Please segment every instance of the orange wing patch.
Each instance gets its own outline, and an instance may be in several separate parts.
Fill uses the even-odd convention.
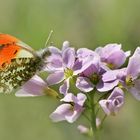
[[[5,67],[5,63],[6,65],[9,64],[10,64],[12,58],[14,58],[19,50],[20,50],[21,47],[16,45],[16,44],[18,41],[18,39],[14,37],[7,34],[0,34],[0,68]]]
[[[5,45],[4,47],[0,49],[0,68],[5,67],[5,64],[10,64],[11,63],[11,59],[13,59],[21,48],[21,47],[16,45],[12,45],[8,44],[10,45]]]
[[[6,34],[0,34],[0,47],[2,45],[14,43],[18,42],[18,39],[10,35]]]

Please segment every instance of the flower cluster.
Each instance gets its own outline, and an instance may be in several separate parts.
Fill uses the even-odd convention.
[[[135,53],[131,56],[130,51],[123,51],[120,44],[109,44],[103,47],[99,47],[94,50],[91,50],[86,48],[82,48],[75,50],[75,48],[71,47],[68,41],[65,41],[62,46],[61,50],[53,46],[48,47],[49,56],[47,56],[45,64],[43,71],[47,72],[49,74],[44,81],[37,75],[36,75],[24,85],[22,87],[16,94],[16,96],[38,96],[47,94],[56,96],[60,101],[60,104],[56,109],[49,117],[55,122],[66,120],[67,122],[72,123],[78,119],[81,115],[85,116],[91,123],[91,127],[93,131],[96,131],[102,124],[106,116],[111,115],[116,115],[122,107],[124,103],[124,92],[130,93],[138,100],[140,100],[140,47],[136,48]],[[82,125],[78,126],[78,128],[82,132],[89,132],[90,129],[86,128]],[[57,92],[53,90],[54,84],[60,86]],[[98,118],[98,116],[101,112],[104,116],[103,118]]]

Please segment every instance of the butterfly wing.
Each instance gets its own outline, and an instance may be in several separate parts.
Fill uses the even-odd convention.
[[[39,57],[38,57],[33,49],[27,45],[16,38],[12,36],[5,34],[0,34],[0,94],[1,92],[5,93],[9,93],[14,89],[19,86],[20,86],[31,78],[36,72],[39,67],[41,61]]]

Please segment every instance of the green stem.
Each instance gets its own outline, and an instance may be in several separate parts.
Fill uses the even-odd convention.
[[[93,95],[92,93],[90,102],[91,108],[91,124],[93,131],[96,131],[96,116],[95,112],[94,99],[94,93]]]
[[[93,93],[90,93],[90,100],[91,114],[91,125],[93,133],[94,139],[94,140],[98,140],[98,139],[97,130],[98,132],[96,125],[96,113],[95,106],[96,108],[94,101],[95,103],[94,98],[95,93],[91,92]]]

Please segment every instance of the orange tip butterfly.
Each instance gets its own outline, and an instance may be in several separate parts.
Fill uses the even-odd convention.
[[[38,71],[40,71],[43,65],[45,59],[49,52],[48,52],[47,48],[46,48],[41,51],[35,51],[29,46],[18,39],[10,35],[6,34],[0,34],[0,93],[9,93],[14,89],[22,85],[35,75]]]

